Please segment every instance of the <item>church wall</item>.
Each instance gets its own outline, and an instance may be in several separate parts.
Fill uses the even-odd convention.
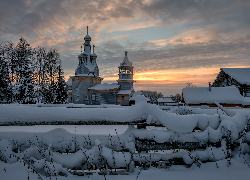
[[[96,79],[92,77],[88,77],[84,76],[85,77],[75,77],[73,81],[72,82],[73,85],[72,90],[73,94],[74,94],[72,98],[73,98],[73,103],[78,104],[90,104],[90,94],[88,90],[89,87],[93,87],[94,85],[102,83],[101,82],[101,80]]]
[[[107,104],[116,104],[116,97],[117,91],[104,91],[102,92],[98,92],[90,93],[91,100],[90,103],[94,105]]]
[[[119,79],[133,79],[133,75],[131,74],[120,74],[119,77]]]
[[[72,103],[73,102],[72,99],[72,92],[68,92],[68,103]]]
[[[117,84],[121,85],[121,90],[131,90],[132,88],[133,87],[131,82],[120,82]]]
[[[127,94],[122,95],[124,94],[122,94],[120,94],[116,96],[116,104],[118,105],[127,106],[131,105],[129,103],[129,95]]]

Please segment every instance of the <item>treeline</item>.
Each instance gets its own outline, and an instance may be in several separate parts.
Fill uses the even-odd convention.
[[[143,90],[139,91],[146,97],[150,99],[150,103],[154,104],[157,100],[159,98],[163,98],[164,96],[160,91],[159,93],[156,91]]]
[[[8,103],[16,103],[27,104],[39,102],[40,103],[52,103],[57,104],[66,102],[67,98],[66,84],[64,78],[64,73],[61,64],[60,55],[56,49],[47,50],[43,47],[32,48],[25,38],[21,38],[16,47],[12,42],[8,42],[0,44],[0,101]]]

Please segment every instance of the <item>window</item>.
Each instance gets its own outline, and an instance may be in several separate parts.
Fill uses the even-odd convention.
[[[96,99],[95,95],[93,93],[92,97],[92,101],[95,101]]]
[[[122,96],[123,101],[124,100],[124,96]]]
[[[76,99],[76,101],[79,101],[79,96],[77,94]]]
[[[85,101],[88,101],[88,97],[89,96],[85,95]]]

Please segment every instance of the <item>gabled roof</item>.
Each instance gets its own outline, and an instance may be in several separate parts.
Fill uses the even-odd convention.
[[[109,84],[105,83],[103,84],[98,84],[92,87],[91,87],[87,89],[101,90],[111,90],[118,89],[120,85],[117,84],[119,83],[115,83]]]
[[[250,85],[250,68],[221,68],[222,72],[223,71],[237,81],[241,84],[245,84]]]
[[[211,87],[211,91],[210,92],[208,87],[191,87],[183,88],[183,90],[182,90],[185,103],[188,104],[198,104],[202,103],[213,104],[216,100],[218,103],[235,104],[242,104],[244,98],[243,97],[240,93],[238,88],[230,86],[228,87]]]

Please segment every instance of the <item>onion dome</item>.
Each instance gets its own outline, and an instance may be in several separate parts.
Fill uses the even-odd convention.
[[[79,55],[78,54],[78,58],[86,58],[88,56],[86,52],[85,51]]]
[[[87,34],[84,38],[85,41],[91,41],[91,37]]]
[[[90,55],[91,57],[96,58],[97,58],[97,55],[94,53]]]

